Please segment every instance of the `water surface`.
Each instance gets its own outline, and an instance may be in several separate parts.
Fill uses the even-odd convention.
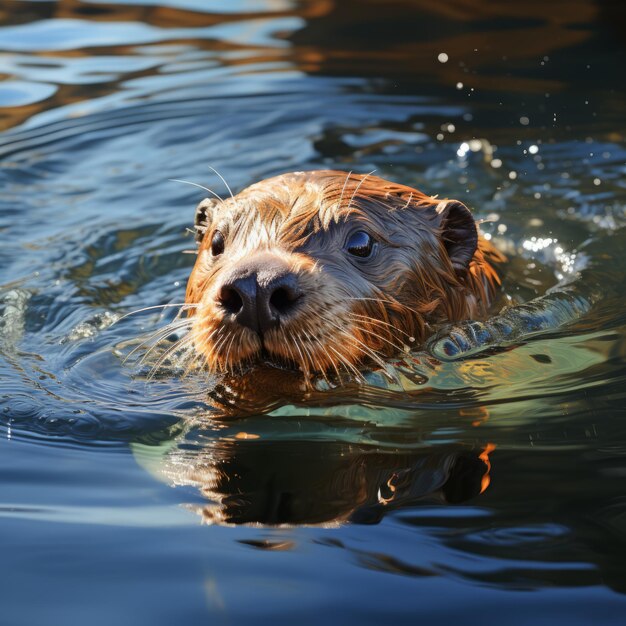
[[[625,94],[622,83],[624,10],[619,3],[582,1],[562,3],[461,3],[250,0],[134,2],[0,2],[0,159],[0,430],[1,624],[20,624],[321,623],[495,623],[622,623],[626,602],[626,459],[624,306]],[[211,417],[204,380],[161,373],[149,382],[141,369],[121,362],[127,345],[173,318],[173,309],[113,321],[140,307],[181,302],[193,259],[189,227],[202,190],[170,180],[183,179],[227,191],[209,166],[217,168],[235,190],[275,173],[323,167],[368,172],[467,202],[484,228],[514,259],[505,287],[513,302],[529,301],[566,276],[600,288],[601,297],[574,323],[469,359],[441,363],[422,353],[402,365],[396,384],[372,378],[377,388],[330,391],[314,404],[296,405],[286,398],[269,413],[260,410],[226,420]]]

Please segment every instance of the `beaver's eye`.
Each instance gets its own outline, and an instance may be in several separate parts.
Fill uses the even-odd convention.
[[[366,231],[357,231],[348,238],[345,248],[351,255],[364,258],[370,256],[372,252],[374,243],[372,238]]]
[[[224,252],[225,244],[224,237],[220,231],[215,231],[211,243],[211,251],[213,256],[218,256]]]

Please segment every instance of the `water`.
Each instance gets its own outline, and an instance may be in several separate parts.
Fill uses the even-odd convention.
[[[2,71],[0,86],[0,452],[0,624],[20,624],[321,623],[449,623],[455,618],[486,623],[622,623],[626,600],[626,459],[624,307],[625,93],[622,84],[624,10],[611,2],[449,4],[270,0],[136,2],[13,2],[0,4]],[[208,166],[216,167],[235,190],[278,172],[323,167],[369,172],[468,202],[489,234],[514,257],[504,288],[515,303],[530,301],[563,279],[600,296],[572,323],[462,360],[439,362],[422,353],[397,365],[397,382],[371,377],[371,387],[348,386],[306,402],[280,395],[228,420],[210,417],[205,391],[210,382],[162,372],[149,382],[141,369],[121,362],[130,344],[173,317],[170,309],[114,321],[140,307],[182,301],[194,240],[187,233],[201,191],[169,180],[179,178],[225,190]]]

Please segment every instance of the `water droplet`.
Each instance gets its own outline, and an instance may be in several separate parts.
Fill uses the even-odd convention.
[[[519,120],[521,125],[527,126],[530,122],[529,118],[526,116],[522,116]]]
[[[447,62],[449,58],[447,54],[444,52],[440,53],[439,52],[438,58],[437,56],[439,62],[444,63],[446,63]]]

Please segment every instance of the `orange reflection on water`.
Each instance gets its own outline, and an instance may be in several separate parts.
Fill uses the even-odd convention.
[[[479,406],[477,407],[469,407],[460,409],[459,414],[464,417],[468,417],[473,418],[471,425],[474,427],[476,427],[487,421],[489,418],[489,413],[487,408],[483,406]]]
[[[489,458],[489,454],[495,450],[496,445],[492,443],[488,443],[479,457],[485,464],[487,469],[481,480],[481,486],[480,493],[482,494],[488,487],[491,481],[490,475],[491,467],[491,463]]]

